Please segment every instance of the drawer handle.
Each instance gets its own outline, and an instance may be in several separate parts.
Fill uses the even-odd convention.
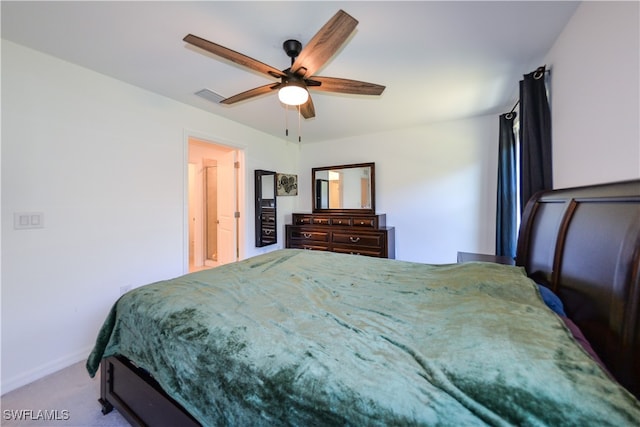
[[[360,224],[360,225],[364,225],[365,223],[365,221],[361,221]]]
[[[271,235],[273,230],[268,229],[264,229],[266,230],[263,230],[263,233],[266,235]]]
[[[306,237],[307,239],[311,237],[313,235],[310,233],[302,233],[305,239]]]
[[[355,243],[359,242],[360,238],[358,237],[351,237],[349,238],[351,242]]]

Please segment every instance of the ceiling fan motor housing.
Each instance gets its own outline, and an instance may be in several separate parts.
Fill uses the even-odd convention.
[[[287,55],[288,56],[293,59],[297,57],[300,53],[302,49],[302,45],[299,41],[291,39],[287,40],[283,43],[283,48]]]

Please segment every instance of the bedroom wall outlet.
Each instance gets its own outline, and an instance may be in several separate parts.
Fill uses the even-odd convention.
[[[25,229],[44,228],[44,220],[42,212],[15,212],[14,215],[14,229]]]

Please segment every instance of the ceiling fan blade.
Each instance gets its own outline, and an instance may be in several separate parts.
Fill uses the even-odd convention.
[[[291,68],[292,72],[300,76],[311,76],[319,69],[337,52],[357,26],[358,21],[342,10],[339,10],[315,35],[303,49],[295,60]]]
[[[372,83],[346,79],[329,77],[314,76],[309,79],[310,83],[306,86],[310,89],[320,91],[364,95],[380,95],[385,90],[385,86]],[[320,85],[313,84],[318,81]]]
[[[315,109],[310,95],[306,103],[300,106],[300,112],[302,116],[306,119],[312,118],[315,117]]]
[[[228,105],[266,94],[272,92],[281,86],[281,83],[269,84],[265,85],[251,89],[222,100],[220,103]]]
[[[228,60],[245,67],[271,76],[277,78],[284,77],[285,75],[282,71],[252,58],[217,44],[191,34],[189,34],[182,40],[188,43]]]

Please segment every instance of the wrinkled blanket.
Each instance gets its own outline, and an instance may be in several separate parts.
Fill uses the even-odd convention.
[[[535,285],[520,268],[487,263],[431,265],[333,253],[284,249],[231,264],[140,287],[122,296],[109,313],[86,365],[93,377],[102,358],[119,353],[150,372],[166,391],[204,425],[380,425],[465,425],[613,425],[639,425],[640,405],[632,395],[610,379],[573,339],[561,320],[544,305]]]

